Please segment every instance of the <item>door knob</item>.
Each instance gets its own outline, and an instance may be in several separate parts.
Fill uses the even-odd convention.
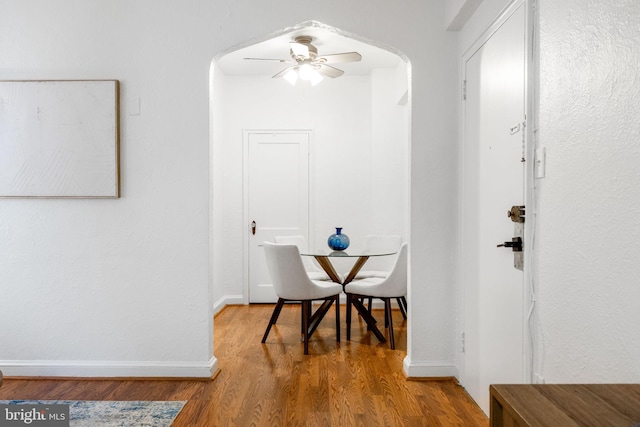
[[[511,247],[513,252],[522,252],[523,249],[522,244],[522,238],[520,237],[514,237],[513,236],[512,241],[508,241],[501,244],[498,244],[497,247]]]

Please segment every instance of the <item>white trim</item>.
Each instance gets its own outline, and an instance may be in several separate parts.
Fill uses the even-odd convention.
[[[525,141],[525,174],[524,178],[525,192],[526,219],[524,229],[524,286],[523,305],[526,317],[524,321],[524,370],[523,383],[534,383],[535,365],[535,351],[536,345],[534,333],[531,322],[535,321],[535,291],[536,285],[533,271],[535,267],[533,259],[535,246],[535,236],[537,216],[536,195],[536,183],[534,171],[534,154],[537,143],[536,136],[538,125],[537,95],[539,91],[537,76],[538,53],[535,46],[537,39],[537,25],[538,21],[536,0],[526,0],[527,6],[525,11],[526,29],[526,48],[525,71],[527,88],[525,92],[525,110],[527,115]]]
[[[245,299],[243,295],[228,295],[224,296],[214,303],[213,308],[213,314],[214,316],[224,308],[228,305],[245,305]]]
[[[508,20],[527,0],[512,0],[497,16],[481,35],[471,44],[463,54],[462,57],[461,69],[464,77],[466,62],[481,48],[488,42],[491,38]]]
[[[405,375],[409,378],[430,378],[453,377],[458,377],[458,370],[454,363],[450,361],[425,361],[415,362],[410,360],[409,356],[406,356],[403,361],[403,368]]]
[[[37,360],[30,361],[4,360],[0,362],[5,377],[16,376],[41,377],[164,377],[197,378],[211,378],[218,370],[218,362],[214,355],[208,362],[189,362],[185,361],[177,362],[151,361],[63,361]]]

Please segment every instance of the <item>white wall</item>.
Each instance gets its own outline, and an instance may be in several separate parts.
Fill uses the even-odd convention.
[[[198,8],[175,9],[170,3],[109,1],[88,2],[62,1],[0,1],[0,79],[117,79],[121,81],[121,160],[122,198],[111,200],[4,199],[0,201],[0,294],[3,298],[0,313],[0,365],[6,375],[210,375],[216,364],[212,353],[211,304],[208,292],[208,77],[214,34],[209,24],[214,17],[213,8],[203,1]],[[130,115],[130,107],[140,99],[140,115]]]
[[[640,3],[634,0],[612,2],[569,0],[565,1],[539,0],[540,16],[540,51],[539,146],[547,149],[546,177],[537,181],[539,206],[536,250],[538,317],[536,371],[549,382],[640,382],[639,302],[640,298],[640,229],[637,218],[640,211],[640,78]]]
[[[547,383],[636,382],[640,381],[640,344],[638,336],[640,288],[636,285],[640,272],[640,229],[635,218],[640,210],[640,127],[638,123],[640,84],[637,71],[640,60],[640,3],[633,0],[616,2],[539,0],[539,65],[538,76],[539,92],[532,94],[538,101],[536,147],[546,149],[546,176],[535,181],[536,210],[528,206],[527,219],[536,219],[532,270],[535,292],[533,374],[542,377]],[[461,55],[509,2],[505,0],[485,0],[459,33]]]
[[[408,238],[407,220],[408,208],[409,172],[408,168],[409,148],[408,126],[409,108],[405,101],[407,88],[407,65],[402,63],[393,69],[378,69],[373,72],[371,85],[372,93],[371,116],[372,127],[371,144],[371,196],[372,204],[371,209],[372,221],[370,231],[376,234],[396,234]]]
[[[457,31],[463,28],[467,22],[471,17],[482,2],[484,0],[446,0],[445,19],[445,25],[448,30],[453,31]]]
[[[371,105],[370,80],[368,76],[344,76],[338,79],[324,81],[315,87],[299,83],[294,87],[283,79],[272,79],[266,76],[221,76],[213,85],[224,89],[226,101],[220,110],[214,112],[214,117],[219,118],[222,135],[213,143],[217,154],[214,159],[217,179],[214,183],[217,205],[214,235],[222,238],[224,247],[214,258],[215,270],[223,275],[221,282],[215,283],[217,301],[221,298],[228,300],[230,296],[244,294],[243,232],[248,225],[243,220],[243,130],[287,130],[304,129],[313,131],[310,191],[314,197],[311,201],[313,220],[311,225],[315,243],[323,246],[327,237],[335,231],[335,226],[341,226],[354,242],[362,241],[363,234],[371,223],[371,166]]]
[[[320,7],[293,0],[271,2],[203,0],[188,2],[97,0],[91,2],[31,0],[23,1],[0,0],[0,79],[51,79],[114,78],[122,82],[122,198],[117,200],[0,200],[0,293],[4,302],[0,315],[0,365],[6,375],[206,375],[216,364],[212,358],[211,279],[218,277],[210,266],[209,185],[210,175],[209,100],[210,60],[221,52],[279,30],[313,19],[398,49],[411,60],[411,254],[409,349],[405,368],[410,375],[428,375],[442,367],[450,372],[453,362],[453,323],[454,301],[450,294],[455,256],[453,239],[456,179],[456,100],[449,95],[456,91],[455,35],[443,31],[444,1],[409,0],[400,8],[392,2],[326,0]],[[128,115],[138,98],[142,101],[140,117]]]

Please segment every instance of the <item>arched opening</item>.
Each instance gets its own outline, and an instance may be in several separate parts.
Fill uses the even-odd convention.
[[[409,238],[410,158],[410,84],[408,59],[398,52],[314,21],[309,21],[237,48],[217,58],[212,65],[211,99],[212,125],[211,161],[212,173],[212,291],[215,313],[226,304],[245,304],[249,302],[247,238],[250,220],[245,216],[246,202],[243,197],[243,134],[248,130],[309,130],[313,134],[310,155],[310,243],[320,246],[338,225],[343,227],[353,241],[362,240],[368,234],[400,234],[406,242]],[[318,86],[299,81],[294,87],[284,79],[271,77],[288,66],[277,61],[247,61],[247,57],[289,59],[289,42],[299,35],[311,36],[320,55],[356,51],[362,55],[362,61],[334,65],[345,73],[337,78],[325,78]]]

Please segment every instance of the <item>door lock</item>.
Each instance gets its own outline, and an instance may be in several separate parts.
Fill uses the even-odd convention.
[[[522,252],[523,248],[522,243],[522,238],[520,237],[514,237],[513,236],[512,241],[508,241],[501,244],[498,244],[497,247],[511,247],[513,252]]]
[[[251,229],[252,235],[255,235],[256,234],[256,230],[257,226],[256,221],[252,221],[251,224]]]
[[[514,222],[519,223],[524,223],[525,221],[525,206],[512,206],[512,208],[507,212],[507,216]]]

